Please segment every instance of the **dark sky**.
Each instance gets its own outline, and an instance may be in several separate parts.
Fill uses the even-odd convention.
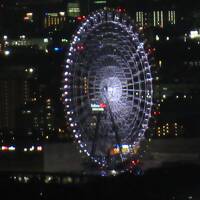
[[[113,2],[113,4],[118,4],[118,3],[123,5],[123,4],[127,6],[133,6],[138,5],[143,7],[147,7],[153,5],[160,5],[164,6],[173,5],[177,6],[181,8],[189,9],[191,8],[200,9],[200,0],[108,0],[109,2]],[[27,4],[31,3],[32,4],[41,4],[52,3],[71,2],[76,0],[0,0],[0,2],[3,2],[5,6],[6,5],[12,4],[18,2],[18,3]],[[93,0],[79,0],[82,2],[86,2],[91,1]]]

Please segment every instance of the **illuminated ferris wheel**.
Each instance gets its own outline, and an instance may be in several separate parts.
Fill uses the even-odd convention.
[[[144,44],[131,20],[125,13],[113,10],[99,10],[86,17],[73,36],[66,59],[64,77],[64,85],[63,96],[66,114],[66,118],[69,123],[76,141],[80,149],[79,150],[89,157],[94,162],[102,167],[115,169],[136,156],[141,142],[144,138],[145,131],[148,127],[149,119],[151,115],[152,99],[152,78],[148,56],[144,48]]]

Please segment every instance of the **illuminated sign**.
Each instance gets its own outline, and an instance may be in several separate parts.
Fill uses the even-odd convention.
[[[91,104],[92,111],[104,111],[104,109],[108,106],[106,104],[102,103],[98,104]]]
[[[125,144],[121,144],[123,145],[120,145],[121,146],[121,150],[123,154],[126,154],[134,152],[133,151],[133,146]],[[111,149],[110,153],[111,155],[115,155],[120,154],[120,150],[119,145],[116,145]]]

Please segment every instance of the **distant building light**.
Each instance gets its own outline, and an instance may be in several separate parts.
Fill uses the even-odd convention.
[[[5,50],[4,53],[5,56],[9,56],[10,55],[10,51],[9,50]]]
[[[65,12],[61,11],[60,13],[59,11],[60,16],[65,16]]]
[[[192,39],[199,38],[200,36],[199,32],[196,30],[194,31],[190,31],[190,38]]]
[[[159,67],[163,66],[162,65],[162,61],[160,59],[159,61]]]
[[[33,146],[28,150],[33,151],[34,151],[35,147]]]
[[[166,97],[166,95],[164,93],[163,96],[164,100]]]
[[[67,39],[63,39],[61,40],[64,44],[66,42],[67,44],[68,40]]]
[[[32,17],[33,15],[34,14],[30,12],[25,14],[28,15],[26,16]]]
[[[25,35],[21,35],[20,38],[21,39],[25,39],[27,37]]]
[[[67,7],[68,16],[73,17],[79,16],[80,14],[80,4],[75,2],[69,2],[67,6],[68,8]]]
[[[48,43],[48,38],[44,38],[44,43]]]
[[[42,151],[42,146],[37,146],[37,151]]]
[[[156,41],[159,41],[160,39],[158,35],[156,35]]]
[[[58,15],[58,13],[45,13],[45,15],[53,17],[57,17]]]
[[[5,34],[3,37],[4,40],[7,40],[8,38],[7,34],[6,36]]]
[[[29,73],[33,73],[34,71],[34,69],[33,68],[29,68]]]
[[[166,39],[168,42],[170,38],[167,36]]]
[[[61,51],[61,48],[58,47],[54,47],[54,51],[57,52]]]
[[[97,0],[93,2],[95,3],[93,4],[106,4],[107,2],[108,1],[102,0],[97,1],[99,0]]]

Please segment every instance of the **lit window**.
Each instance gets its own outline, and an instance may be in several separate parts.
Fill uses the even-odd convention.
[[[73,17],[79,16],[80,14],[80,7],[79,3],[68,3],[68,16]]]

